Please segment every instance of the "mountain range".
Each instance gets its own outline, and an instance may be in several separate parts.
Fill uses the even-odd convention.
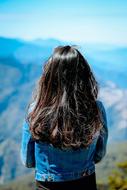
[[[36,85],[36,83],[43,71],[43,65],[50,55],[55,47],[59,45],[72,44],[73,46],[73,42],[68,42],[62,41],[55,39],[38,39],[30,41],[26,41],[21,39],[15,39],[0,37],[0,81],[1,79],[0,87],[1,91],[0,96],[0,111],[1,115],[0,122],[0,181],[1,184],[10,181],[18,177],[31,172],[31,169],[24,168],[21,162],[20,157],[20,147],[22,127],[23,118],[24,118],[27,105],[32,97],[32,93]],[[100,87],[99,95],[99,99],[102,100],[106,110],[109,132],[109,136],[108,143],[111,144],[115,142],[121,142],[127,140],[127,100],[126,102],[127,92],[127,47],[122,47],[108,46],[96,44],[78,44],[80,45],[79,49],[87,59],[99,83]]]

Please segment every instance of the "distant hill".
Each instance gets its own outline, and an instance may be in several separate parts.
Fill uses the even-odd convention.
[[[22,124],[25,114],[26,108],[32,96],[32,92],[36,84],[36,83],[43,71],[43,65],[46,60],[52,51],[55,46],[62,44],[69,44],[69,42],[61,42],[56,39],[38,39],[34,41],[26,41],[18,39],[12,39],[0,37],[0,81],[1,79],[0,87],[1,91],[0,96],[0,134],[2,134],[0,137],[0,184],[10,181],[31,171],[24,168],[20,160],[20,144],[21,140]],[[125,97],[127,97],[127,82],[126,71],[122,68],[126,68],[126,47],[114,50],[110,46],[110,50],[109,52],[108,47],[102,52],[103,47],[95,49],[97,48],[90,46],[88,50],[84,43],[81,47],[83,52],[87,57],[92,69],[96,76],[100,85],[99,99],[103,101],[107,113],[109,132],[109,143],[127,140],[127,102]],[[108,53],[110,58],[111,56],[115,57],[115,54],[118,58],[115,66],[115,61],[110,63],[108,61]],[[100,56],[103,60],[100,61]],[[119,59],[121,55],[122,59]],[[15,160],[13,159],[15,155]],[[113,61],[113,57],[111,60]]]
[[[3,37],[0,37],[0,57],[5,57],[12,56],[22,63],[29,64],[32,62],[36,63],[37,64],[42,64],[42,60],[47,59],[50,55],[53,50],[53,48],[59,45],[61,45],[65,43],[55,39],[38,39],[31,41],[26,41],[18,39],[11,39]]]
[[[17,49],[21,47],[25,44],[27,43],[25,42],[24,44],[24,41],[19,39],[13,39],[2,37],[0,37],[0,56],[2,57],[6,57],[13,54]]]
[[[65,45],[66,43],[66,42],[55,39],[54,38],[42,39],[38,38],[40,39],[36,39],[32,41],[33,44],[38,45],[45,48],[46,47],[50,47],[51,48],[52,47],[53,48],[60,45]]]

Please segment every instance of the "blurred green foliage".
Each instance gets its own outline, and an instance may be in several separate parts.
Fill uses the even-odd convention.
[[[113,173],[109,176],[108,180],[109,178],[109,190],[127,190],[127,161],[123,161],[125,162],[121,162],[117,164],[117,166],[119,170],[120,171],[116,171],[112,172]]]

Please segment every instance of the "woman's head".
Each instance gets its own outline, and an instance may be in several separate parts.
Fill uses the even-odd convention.
[[[37,88],[35,92],[34,99],[35,104],[34,109],[30,113],[27,118],[30,124],[30,129],[34,138],[35,139],[49,142],[53,144],[54,146],[63,148],[66,147],[78,148],[79,146],[84,147],[88,146],[92,141],[94,134],[100,129],[101,125],[99,110],[97,106],[96,100],[98,95],[98,84],[91,69],[89,64],[80,52],[73,46],[58,46],[54,51],[47,61],[44,66],[44,70],[38,82]]]

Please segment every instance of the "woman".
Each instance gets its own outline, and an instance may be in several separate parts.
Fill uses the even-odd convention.
[[[102,102],[98,100],[98,84],[87,61],[75,46],[71,46],[58,46],[54,51],[44,66],[44,71],[38,82],[37,88],[34,95],[33,102],[29,104],[27,117],[24,120],[23,127],[21,153],[22,161],[26,167],[34,167],[35,169],[36,190],[78,190],[96,190],[96,183],[95,164],[99,162],[105,156],[108,136],[106,112]]]

